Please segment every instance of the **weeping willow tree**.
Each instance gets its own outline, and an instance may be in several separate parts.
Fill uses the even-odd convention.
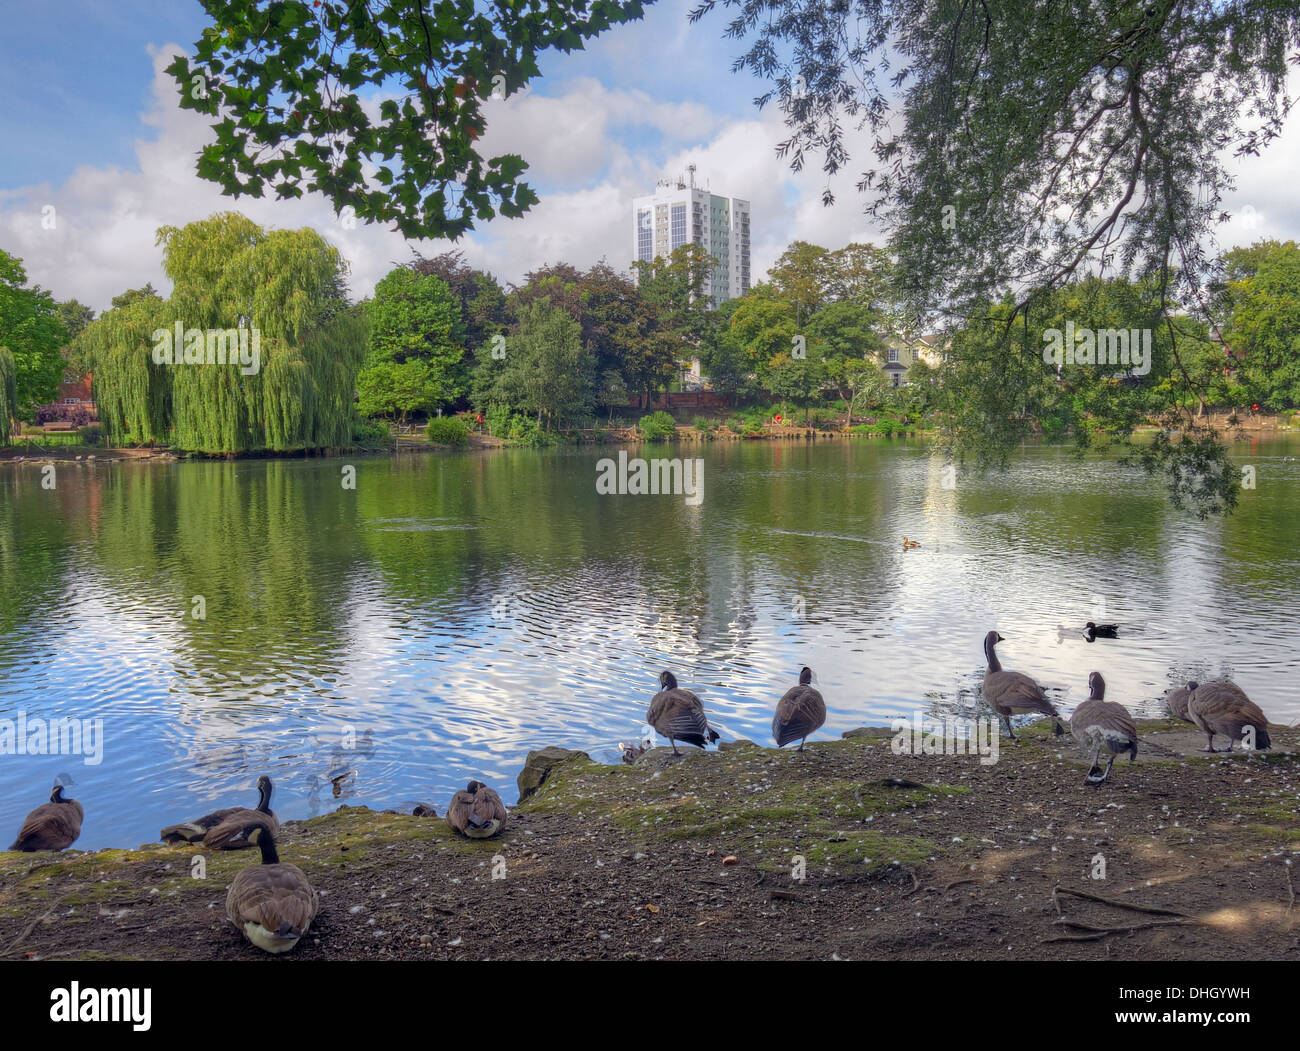
[[[306,450],[344,446],[350,441],[356,374],[365,356],[367,333],[361,313],[347,306],[344,295],[345,264],[338,252],[311,229],[267,231],[238,213],[227,212],[181,227],[162,227],[158,232],[165,271],[175,285],[169,300],[143,299],[107,314],[81,337],[90,347],[96,393],[109,440],[167,438],[175,448],[211,454]]]
[[[171,375],[167,367],[154,364],[150,353],[152,332],[166,323],[167,302],[152,292],[131,299],[126,305],[107,311],[83,330],[73,341],[71,353],[88,364],[92,372],[92,391],[102,426],[109,444],[149,444],[167,440],[171,411]]]
[[[12,421],[17,413],[17,366],[13,355],[6,347],[0,347],[0,441],[7,441],[10,436]]]

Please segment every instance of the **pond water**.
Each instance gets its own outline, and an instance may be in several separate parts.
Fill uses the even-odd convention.
[[[1003,664],[1038,677],[1067,711],[1086,696],[1088,671],[1104,672],[1109,698],[1154,716],[1170,683],[1230,673],[1277,723],[1300,719],[1300,440],[1277,438],[1236,449],[1258,472],[1236,515],[1206,522],[1170,508],[1158,485],[1109,461],[1045,447],[1024,450],[1005,474],[962,474],[946,489],[942,460],[920,444],[900,441],[757,442],[642,447],[639,455],[703,457],[704,497],[597,494],[598,461],[616,450],[498,451],[368,458],[218,462],[61,464],[51,491],[34,464],[0,464],[0,719],[103,719],[101,762],[70,755],[0,755],[0,847],[63,773],[88,811],[78,849],[153,841],[160,827],[223,806],[254,803],[256,776],[270,773],[281,818],[313,816],[343,803],[406,808],[423,799],[443,809],[453,790],[478,777],[515,800],[515,777],[528,750],[554,743],[617,762],[619,741],[636,739],[662,667],[700,694],[717,729],[769,745],[774,702],[810,664],[831,711],[817,738],[915,713],[972,712],[984,666],[982,634],[999,629]],[[1085,644],[1078,629],[1101,618],[1121,624],[1121,638]],[[347,465],[355,466],[356,489],[342,485]]]

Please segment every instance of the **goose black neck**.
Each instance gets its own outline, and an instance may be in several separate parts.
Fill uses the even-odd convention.
[[[261,861],[263,865],[278,864],[280,860],[272,834],[263,827],[258,838],[257,844],[261,853]]]
[[[264,782],[259,785],[259,801],[256,808],[259,812],[266,813],[270,813],[270,801],[272,793],[272,786],[269,782]]]
[[[992,638],[986,638],[984,646],[988,665],[988,671],[995,672],[1002,670],[1000,662],[996,655],[995,648],[996,644]]]
[[[801,685],[809,685],[812,680],[812,670],[806,667],[802,669],[799,680]]]

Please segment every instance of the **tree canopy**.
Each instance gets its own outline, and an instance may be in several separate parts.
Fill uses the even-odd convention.
[[[161,227],[157,239],[174,292],[166,301],[149,290],[127,296],[77,336],[78,352],[91,364],[95,397],[107,438],[117,443],[167,441],[180,449],[218,455],[261,450],[285,451],[341,447],[350,443],[357,372],[366,352],[366,319],[343,298],[346,263],[314,230],[265,230],[239,213],[226,212],[180,227]],[[254,363],[215,363],[207,358],[214,334],[223,337],[233,332]],[[160,335],[169,334],[177,324],[186,333],[185,348],[175,347],[176,364],[156,361]],[[196,347],[190,347],[190,330],[206,336]]]
[[[1234,157],[1257,154],[1280,132],[1290,105],[1286,92],[1291,53],[1300,45],[1300,8],[1267,0],[1151,0],[1141,3],[1030,3],[1008,0],[703,0],[690,16],[697,22],[719,7],[732,14],[724,32],[744,45],[734,66],[769,82],[756,104],[778,103],[790,133],[778,150],[796,171],[817,157],[828,176],[850,163],[849,138],[861,130],[873,144],[858,183],[868,211],[888,225],[900,294],[910,317],[945,316],[953,327],[972,322],[997,303],[1004,353],[1014,349],[1013,324],[1023,311],[1046,311],[1053,291],[1089,275],[1125,278],[1143,291],[1169,337],[1175,364],[1156,460],[1142,458],[1199,502],[1203,450],[1218,444],[1188,408],[1204,400],[1194,388],[1198,370],[1182,365],[1175,318],[1189,312],[1209,324],[1213,298],[1204,291],[1218,277],[1211,233],[1221,219]],[[959,389],[985,372],[958,366],[948,378],[949,389],[981,405],[987,418],[1012,419],[1026,394],[1013,368],[990,387]],[[949,430],[946,438],[957,457],[1005,461],[1007,428]],[[1127,406],[1116,401],[1111,421],[1122,430]],[[1109,415],[1111,402],[1101,398],[1093,408]]]
[[[1,437],[8,438],[11,417],[30,418],[35,406],[50,401],[55,397],[65,366],[60,350],[67,340],[67,331],[58,305],[51,294],[38,286],[28,287],[26,273],[19,259],[0,249],[0,414],[3,418]]]
[[[180,106],[211,117],[214,139],[201,152],[197,173],[231,195],[301,197],[305,190],[322,192],[340,212],[368,222],[392,222],[407,238],[457,237],[495,215],[519,216],[538,200],[521,178],[527,162],[515,153],[484,158],[474,144],[486,128],[481,103],[513,94],[539,74],[538,58],[551,49],[568,52],[614,25],[642,17],[642,0],[514,0],[486,5],[469,0],[380,0],[374,3],[292,0],[201,0],[211,22],[195,44],[193,56],[179,56],[168,68],[180,91]]]

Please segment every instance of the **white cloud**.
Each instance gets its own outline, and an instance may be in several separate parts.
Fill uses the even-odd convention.
[[[631,254],[629,218],[632,197],[652,191],[656,178],[697,164],[697,178],[721,192],[750,200],[753,218],[753,273],[757,280],[795,237],[836,248],[855,239],[882,242],[881,232],[866,219],[855,184],[868,145],[866,136],[854,136],[851,165],[829,181],[815,165],[796,175],[774,151],[788,133],[775,109],[741,120],[723,120],[703,104],[663,102],[641,91],[610,88],[588,77],[488,105],[484,154],[511,152],[525,156],[542,201],[521,220],[497,219],[459,242],[468,260],[511,282],[544,263],[565,261],[584,268],[602,258],[625,270]],[[102,311],[115,293],[149,282],[168,290],[154,238],[158,226],[184,224],[220,210],[238,209],[265,226],[316,227],[352,264],[352,293],[364,297],[393,265],[409,260],[413,246],[430,255],[451,247],[448,241],[408,243],[394,231],[373,225],[345,229],[319,194],[295,201],[228,198],[194,174],[195,156],[210,134],[202,118],[175,105],[175,84],[163,70],[178,48],[172,44],[152,51],[154,77],[150,101],[139,119],[154,134],[137,139],[135,169],[81,164],[60,186],[38,185],[0,193],[0,246],[23,259],[30,279],[62,298],[74,297]],[[1229,205],[1254,207],[1257,226],[1249,230],[1240,216],[1221,233],[1224,245],[1267,237],[1293,238],[1300,227],[1300,210],[1291,191],[1300,150],[1300,129],[1293,125],[1263,156],[1242,165],[1240,186]],[[56,228],[43,229],[41,208],[56,208]],[[822,190],[830,184],[838,203],[830,209],[821,206]]]

